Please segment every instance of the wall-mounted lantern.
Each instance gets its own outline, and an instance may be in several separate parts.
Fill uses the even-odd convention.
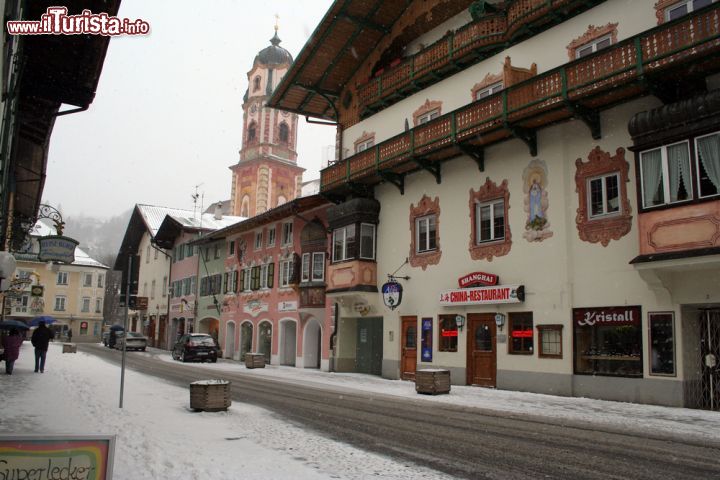
[[[497,313],[495,316],[495,322],[498,328],[499,328],[501,332],[505,323],[505,315],[501,313]]]

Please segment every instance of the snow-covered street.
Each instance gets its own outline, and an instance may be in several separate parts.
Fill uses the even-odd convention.
[[[402,463],[325,438],[284,421],[266,410],[235,401],[227,413],[199,413],[190,411],[188,390],[130,370],[126,371],[124,409],[118,409],[120,368],[88,354],[63,354],[59,343],[50,346],[46,373],[33,374],[33,348],[26,341],[12,376],[1,375],[0,400],[4,406],[0,429],[3,434],[117,434],[114,468],[115,479],[202,479],[333,478],[356,479],[378,476],[386,478],[449,478],[445,475],[415,465]],[[609,429],[634,429],[657,435],[679,435],[698,442],[720,443],[720,414],[712,412],[453,386],[450,395],[422,396],[415,394],[413,384],[357,374],[340,374],[270,366],[264,369],[253,369],[251,374],[277,377],[282,380],[331,384],[337,387],[406,397],[426,402],[443,402],[507,413],[540,415],[573,423],[582,422]],[[208,370],[208,378],[222,378],[224,372],[246,369],[236,362],[221,362],[214,364],[192,365]],[[172,362],[168,352],[152,349],[146,353],[134,352],[127,355],[155,356],[158,361]]]

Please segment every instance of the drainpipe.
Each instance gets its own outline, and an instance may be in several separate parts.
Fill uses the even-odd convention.
[[[338,303],[334,303],[334,316],[333,320],[334,324],[333,332],[330,337],[330,351],[332,354],[329,359],[329,371],[334,373],[335,369],[335,354],[336,352],[334,347],[337,336],[338,328],[338,317],[339,307]]]

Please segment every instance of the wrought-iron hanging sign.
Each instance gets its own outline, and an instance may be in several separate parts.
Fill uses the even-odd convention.
[[[402,291],[403,293],[402,285],[395,280],[394,278],[390,278],[390,280],[382,285],[381,292],[382,290],[383,301],[386,306],[393,310],[398,307],[401,303],[402,299]]]
[[[75,249],[80,243],[72,238],[56,235],[58,236],[49,236],[39,237],[38,241],[40,246],[38,257],[40,261],[50,261],[70,264],[75,261]]]

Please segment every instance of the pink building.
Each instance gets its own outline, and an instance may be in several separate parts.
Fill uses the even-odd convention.
[[[189,218],[167,214],[154,239],[159,247],[173,251],[169,277],[169,294],[168,317],[170,321],[164,344],[169,350],[183,334],[195,332],[209,333],[217,337],[220,323],[200,323],[197,319],[197,292],[198,285],[197,276],[199,269],[199,249],[190,243],[208,233],[241,221],[243,217],[226,216],[208,213]]]
[[[329,203],[318,195],[296,199],[251,218],[207,236],[206,241],[211,242],[224,237],[228,243],[228,251],[236,252],[225,260],[225,277],[230,280],[222,302],[220,326],[220,344],[226,358],[243,359],[245,354],[251,352],[264,353],[267,363],[325,370],[330,370],[329,354],[332,332],[332,306],[325,298],[325,273],[329,240],[326,213]]]

